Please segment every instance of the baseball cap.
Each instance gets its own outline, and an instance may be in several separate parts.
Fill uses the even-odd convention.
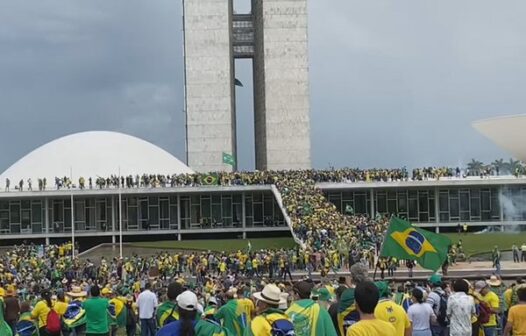
[[[187,290],[182,293],[178,296],[177,297],[177,303],[180,308],[186,310],[190,311],[197,310],[198,306],[198,300],[196,295],[192,292]]]
[[[441,285],[442,283],[442,276],[438,274],[434,274],[429,277],[428,282],[434,285]]]
[[[479,292],[483,289],[487,287],[488,287],[488,285],[485,281],[481,280],[480,280],[476,282],[474,288],[475,286],[475,291]]]

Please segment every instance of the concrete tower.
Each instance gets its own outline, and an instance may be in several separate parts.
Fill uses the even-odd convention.
[[[236,130],[234,60],[238,58],[253,58],[255,142],[256,169],[293,169],[310,168],[310,134],[307,31],[307,0],[252,0],[252,12],[248,14],[234,14],[232,0],[184,0],[185,58],[185,78],[187,126],[187,159],[189,167],[201,172],[232,169],[222,162],[222,153],[231,153],[236,157]]]

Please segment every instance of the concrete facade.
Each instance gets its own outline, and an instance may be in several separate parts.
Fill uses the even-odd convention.
[[[253,0],[254,19],[256,23],[254,66],[255,127],[256,153],[256,168],[261,169],[297,169],[310,168],[310,134],[307,32],[307,0]]]
[[[254,113],[256,170],[302,169],[311,167],[307,30],[307,0],[252,0],[252,13],[240,15],[232,13],[232,0],[185,0],[185,56],[186,78],[187,148],[188,165],[197,171],[229,170],[233,167],[222,164],[222,152],[231,153],[236,157],[236,140],[234,66],[234,58],[253,58],[254,70]]]
[[[197,171],[202,172],[227,170],[232,167],[222,164],[222,153],[235,153],[235,105],[233,81],[234,75],[233,60],[231,46],[231,17],[232,9],[230,1],[220,0],[184,0],[185,58],[185,85],[187,140],[187,163]]]

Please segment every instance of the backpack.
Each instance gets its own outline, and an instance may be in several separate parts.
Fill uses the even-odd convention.
[[[58,334],[62,331],[61,325],[61,321],[59,316],[56,311],[51,308],[47,316],[46,321],[46,329],[47,333],[52,334]]]
[[[275,320],[271,323],[267,320],[270,323],[271,327],[271,336],[296,336],[293,323],[289,320],[285,318],[280,318]]]
[[[449,322],[447,315],[447,297],[443,294],[439,294],[439,293],[435,291],[436,294],[439,295],[440,299],[440,303],[439,310],[437,316],[437,322],[442,326],[446,326],[450,323]]]
[[[492,313],[490,308],[488,304],[484,301],[480,301],[478,305],[478,313],[477,320],[480,324],[484,324],[489,322]]]

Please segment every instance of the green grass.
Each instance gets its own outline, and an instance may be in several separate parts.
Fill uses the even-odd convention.
[[[207,240],[196,240],[174,241],[142,242],[131,243],[131,245],[137,247],[161,249],[177,249],[200,250],[223,251],[228,252],[247,249],[248,241],[250,241],[253,250],[257,250],[271,248],[269,249],[291,248],[296,246],[296,245],[292,238],[283,238],[262,238],[245,240],[241,239],[229,239]]]
[[[519,232],[515,233],[490,233],[474,234],[470,233],[466,234],[449,233],[444,235],[449,237],[455,245],[461,238],[463,244],[463,248],[466,254],[470,255],[492,251],[494,246],[497,245],[501,251],[504,250],[511,250],[512,245],[516,244],[519,246],[526,242],[526,232]]]
[[[526,241],[526,232],[518,233],[495,233],[475,234],[469,233],[465,235],[463,234],[449,233],[444,235],[449,237],[455,245],[459,239],[462,239],[464,251],[468,256],[491,251],[495,245],[498,245],[500,250],[510,250],[514,243],[520,245]],[[131,245],[137,247],[161,249],[177,249],[223,251],[228,252],[240,250],[246,250],[247,246],[249,240],[235,239],[220,239],[216,240],[195,240],[173,241],[141,242],[131,243]],[[291,248],[296,246],[292,238],[268,238],[250,239],[252,250],[256,250],[269,248],[273,249],[286,248]]]

